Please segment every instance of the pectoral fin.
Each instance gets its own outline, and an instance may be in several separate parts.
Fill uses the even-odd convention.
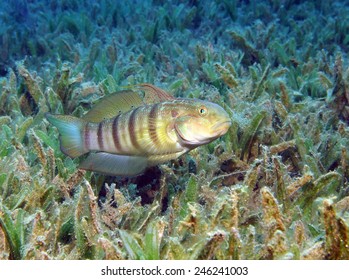
[[[170,160],[175,159],[187,152],[187,150],[182,150],[184,151],[181,151],[169,154],[161,155],[154,155],[149,157],[148,160],[148,167],[167,162]]]
[[[108,153],[100,152],[98,153],[92,153],[80,164],[79,168],[87,170],[94,171],[108,175],[117,176],[132,176],[137,175],[143,172],[147,166],[148,161],[146,157],[131,156],[117,155]]]

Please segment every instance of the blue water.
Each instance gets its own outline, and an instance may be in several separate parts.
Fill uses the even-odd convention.
[[[102,46],[114,37],[118,41],[126,41],[126,47],[132,45],[133,51],[137,52],[137,47],[131,43],[146,40],[159,47],[166,40],[170,40],[191,54],[194,44],[209,45],[215,48],[234,48],[235,44],[226,32],[230,30],[236,30],[250,38],[262,37],[261,33],[272,27],[270,38],[277,38],[281,42],[294,39],[296,44],[296,48],[306,48],[308,43],[312,45],[312,52],[323,49],[332,53],[341,50],[345,52],[349,50],[348,45],[349,24],[348,1],[197,1],[81,1],[19,1],[12,0],[8,1],[0,1],[1,10],[0,15],[0,74],[6,74],[7,68],[13,66],[14,61],[29,57],[38,68],[41,63],[56,59],[57,54],[65,61],[73,59],[61,52],[59,42],[64,36],[74,47],[81,43],[87,49],[94,39],[101,40]],[[270,47],[260,38],[260,46],[255,42],[257,48],[270,51]],[[149,28],[157,22],[155,34],[149,35]],[[171,57],[177,54],[175,52],[167,54]]]

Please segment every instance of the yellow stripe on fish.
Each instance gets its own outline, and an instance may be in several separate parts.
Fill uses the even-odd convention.
[[[216,104],[206,101],[196,99],[174,98],[166,92],[152,85],[144,84],[136,86],[133,90],[128,90],[113,94],[105,97],[81,119],[71,116],[46,114],[46,118],[52,125],[56,126],[60,134],[61,151],[72,158],[88,153],[88,157],[80,164],[80,168],[106,174],[130,176],[140,174],[148,167],[174,159],[198,146],[208,143],[225,134],[231,125],[231,120],[223,108]]]

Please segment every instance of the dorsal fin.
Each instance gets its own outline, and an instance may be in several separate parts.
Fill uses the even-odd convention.
[[[100,122],[106,119],[112,118],[120,114],[120,113],[124,113],[132,109],[140,106],[144,104],[143,100],[137,92],[130,90],[125,90],[114,93],[102,98],[89,112],[82,117],[83,120],[90,122]]]
[[[176,99],[174,97],[165,91],[155,86],[150,84],[145,83],[133,86],[125,86],[126,90],[123,90],[109,95],[104,97],[87,113],[81,118],[84,120],[90,122],[100,122],[104,120],[112,118],[116,116],[121,113],[124,113],[134,108],[141,106],[145,104],[152,104]],[[143,93],[139,92],[142,91]]]
[[[143,84],[135,85],[134,88],[141,90],[144,92],[143,101],[147,104],[152,104],[161,102],[166,101],[173,100],[175,99],[172,95],[165,91],[155,86],[150,84],[145,83]]]

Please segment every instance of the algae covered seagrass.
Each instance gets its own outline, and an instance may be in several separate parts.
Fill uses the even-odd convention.
[[[0,259],[349,259],[348,225],[349,221],[349,127],[349,65],[348,61],[349,37],[348,1],[158,1],[54,1],[5,1],[0,15]],[[232,124],[226,135],[179,158],[148,170],[138,177],[124,178],[106,176],[78,169],[80,159],[70,159],[59,150],[58,132],[44,117],[45,113],[66,114],[81,117],[102,97],[128,86],[150,82],[166,90],[178,98],[198,98],[218,104],[228,113]]]

